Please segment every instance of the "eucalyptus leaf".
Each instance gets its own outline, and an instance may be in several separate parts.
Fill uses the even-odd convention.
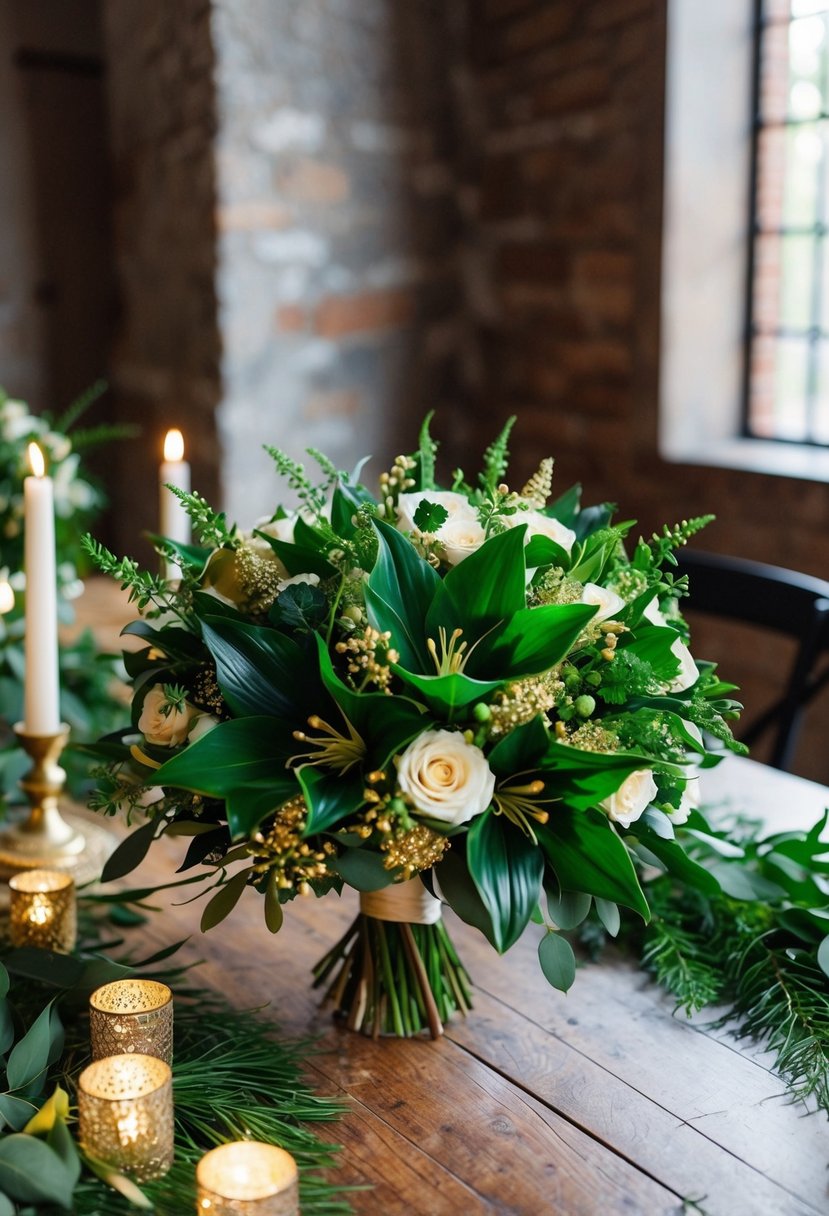
[[[283,910],[279,898],[278,876],[276,871],[272,871],[269,877],[265,894],[264,911],[266,926],[271,933],[275,934],[281,929],[284,918]]]
[[[158,821],[150,820],[121,841],[105,863],[101,877],[101,882],[110,882],[125,876],[137,867],[145,858],[155,838],[158,828]]]
[[[817,961],[822,971],[829,977],[829,934],[827,934],[820,943],[817,950]]]
[[[45,1143],[35,1137],[17,1133],[0,1138],[0,1190],[17,1201],[54,1204],[71,1211],[74,1181],[71,1173],[59,1156]]]
[[[63,1029],[55,1006],[51,1001],[40,1013],[23,1038],[16,1043],[8,1058],[6,1072],[9,1089],[13,1091],[21,1089],[43,1075],[50,1062],[54,1060],[62,1047],[63,1039]]]
[[[241,897],[247,885],[248,878],[252,872],[251,866],[234,874],[227,882],[222,885],[214,896],[210,899],[205,907],[201,918],[200,927],[202,932],[207,932],[223,921],[233,910]]]
[[[581,892],[562,891],[557,895],[547,892],[547,904],[550,917],[556,926],[562,930],[570,930],[575,928],[583,922],[589,913],[593,899],[591,895]]]
[[[396,874],[384,866],[384,857],[365,848],[345,848],[330,865],[344,880],[348,885],[359,891],[376,891],[390,885]]]
[[[538,944],[538,956],[542,971],[548,982],[556,989],[566,993],[575,981],[576,963],[574,953],[568,941],[557,932],[547,932]]]
[[[608,934],[612,937],[617,937],[621,924],[621,919],[619,909],[617,905],[611,901],[596,897],[595,902],[596,912],[601,922]]]

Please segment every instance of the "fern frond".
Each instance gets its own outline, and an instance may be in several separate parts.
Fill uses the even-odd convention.
[[[516,416],[512,416],[508,420],[497,437],[484,453],[483,464],[483,469],[479,477],[480,483],[485,490],[491,493],[495,492],[498,485],[504,481],[507,471],[509,458],[508,445],[509,437],[516,420]]]
[[[98,379],[78,396],[54,422],[54,427],[56,431],[67,434],[75,424],[85,413],[95,401],[99,399],[108,388],[108,382],[103,379]],[[77,437],[73,436],[73,446]]]
[[[203,497],[197,492],[188,492],[170,484],[169,489],[182,504],[191,520],[195,532],[201,544],[211,547],[234,549],[239,547],[240,541],[235,525],[228,527],[225,514],[214,511]]]
[[[436,489],[435,481],[436,459],[438,445],[430,433],[430,425],[435,411],[430,411],[426,416],[420,429],[419,440],[418,460],[419,466],[419,489],[424,490]]]

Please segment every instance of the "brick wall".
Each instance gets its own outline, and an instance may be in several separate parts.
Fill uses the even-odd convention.
[[[301,6],[274,0],[216,0],[213,27],[217,61],[219,289],[222,319],[224,392],[218,417],[223,447],[223,494],[230,515],[246,523],[274,506],[278,487],[262,442],[276,444],[300,459],[307,445],[324,451],[348,470],[360,455],[371,452],[375,477],[402,443],[403,420],[457,402],[455,367],[460,326],[455,252],[458,226],[450,83],[452,63],[451,6],[436,0],[407,4],[386,0],[305,0]]]

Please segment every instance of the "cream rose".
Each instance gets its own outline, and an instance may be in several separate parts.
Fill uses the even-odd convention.
[[[600,803],[600,808],[606,812],[610,820],[626,828],[640,817],[657,795],[657,790],[652,771],[647,769],[633,771],[622,783],[618,790]]]
[[[496,780],[481,750],[465,740],[459,732],[444,730],[423,732],[398,759],[398,786],[420,814],[451,826],[459,825],[484,812],[490,804]]]
[[[193,719],[199,715],[199,711],[187,703],[180,707],[169,708],[166,696],[162,685],[154,685],[146,694],[137,727],[142,733],[147,743],[159,746],[174,747],[184,742],[188,735]]]
[[[468,518],[458,516],[448,519],[436,535],[442,547],[445,560],[451,566],[457,565],[479,549],[486,539],[486,532],[475,517]]]
[[[293,544],[296,521],[296,516],[288,516],[274,520],[266,517],[255,524],[255,531],[262,533],[275,539]]]
[[[455,492],[433,490],[435,491],[421,491],[401,494],[398,499],[397,509],[398,513],[397,524],[398,529],[406,531],[415,531],[414,517],[421,503],[425,501],[444,507],[449,515],[443,527],[456,517],[477,523],[477,513],[464,494]]]
[[[277,587],[278,592],[282,592],[285,588],[290,586],[303,583],[312,586],[317,586],[321,580],[316,573],[308,572],[310,573],[302,573],[280,580]]]
[[[188,739],[189,743],[194,743],[203,737],[220,724],[220,719],[210,714],[203,713],[200,714],[189,732]]]
[[[580,602],[597,607],[598,611],[593,618],[591,623],[596,623],[613,618],[625,607],[625,601],[616,593],[610,589],[604,588],[596,584],[588,583],[584,585]]]
[[[526,537],[528,541],[534,536],[542,536],[551,539],[569,554],[577,538],[575,532],[568,528],[559,521],[536,510],[527,511],[518,511],[506,520],[508,527],[513,527],[526,524],[527,530]]]

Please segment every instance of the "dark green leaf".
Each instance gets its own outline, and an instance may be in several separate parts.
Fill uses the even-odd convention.
[[[324,772],[310,765],[305,765],[296,770],[296,777],[302,788],[308,807],[306,836],[325,831],[354,814],[364,802],[364,783],[360,774],[347,773],[342,775],[331,772]]]
[[[228,880],[208,902],[204,909],[201,919],[200,926],[202,932],[206,932],[220,923],[232,912],[244,891],[252,868],[247,868],[236,873]]]
[[[36,1112],[37,1106],[33,1101],[6,1093],[0,1093],[0,1117],[3,1121],[3,1125],[10,1127],[16,1131],[20,1131]]]
[[[491,920],[493,931],[492,944],[502,954],[520,937],[539,898],[544,862],[542,850],[522,832],[502,816],[490,809],[474,819],[467,833],[467,867]]]
[[[726,894],[737,900],[769,902],[785,898],[787,893],[784,888],[742,865],[728,862],[718,862],[711,867],[711,871]]]
[[[10,1004],[5,998],[0,1003],[0,1055],[5,1056],[14,1041],[15,1034],[14,1021]]]
[[[426,646],[425,618],[441,583],[438,575],[425,559],[421,558],[410,542],[394,528],[380,520],[375,522],[379,542],[377,560],[365,587],[366,603],[370,623],[381,632],[390,631],[402,665],[409,670],[429,671],[432,666]]]
[[[9,1200],[5,1194],[0,1193],[0,1216],[15,1216],[15,1212],[16,1210],[10,1199]]]
[[[576,968],[575,957],[570,943],[557,932],[547,932],[538,944],[538,954],[542,972],[549,983],[559,991],[567,992],[574,982]]]
[[[440,889],[451,908],[462,920],[480,930],[489,941],[493,941],[495,934],[492,919],[469,872],[463,853],[463,845],[459,842],[444,854],[443,859],[434,869]]]
[[[428,497],[422,499],[415,512],[413,519],[414,525],[421,533],[432,534],[437,533],[447,519],[449,514],[447,508],[440,504],[428,501]]]
[[[510,778],[516,774],[532,772],[546,754],[550,743],[550,734],[540,714],[526,723],[507,733],[494,747],[488,757],[489,766],[498,778]]]
[[[10,982],[8,973],[5,967],[0,962],[0,999],[5,998],[9,992]]]
[[[292,543],[278,539],[258,530],[255,535],[268,542],[291,576],[308,573],[315,573],[321,578],[329,578],[337,572],[322,554],[319,549],[306,544]]]
[[[224,722],[172,758],[155,773],[155,780],[159,785],[177,787],[220,798],[246,784],[271,780],[277,782],[285,777],[285,762],[294,747],[290,726],[272,717],[253,716]]]
[[[348,885],[359,891],[374,891],[386,887],[394,880],[395,872],[385,868],[383,856],[363,848],[346,848],[333,862],[329,862],[330,867],[338,873]]]
[[[549,565],[555,565],[568,569],[570,562],[569,554],[564,548],[549,537],[542,535],[536,535],[531,537],[525,548],[525,562],[528,570]]]
[[[630,830],[652,854],[656,856],[669,872],[682,882],[706,895],[716,895],[720,890],[720,885],[713,873],[690,858],[679,843],[664,839],[650,831],[642,830],[636,822]]]
[[[497,628],[484,638],[471,656],[466,669],[469,674],[482,678],[498,674],[503,678],[520,678],[549,670],[566,656],[576,639],[597,611],[596,606],[576,603],[567,605],[542,605],[537,607],[518,609]]]
[[[448,634],[460,627],[469,646],[492,627],[510,619],[516,613],[526,608],[526,572],[524,558],[524,542],[526,526],[522,525],[490,538],[462,562],[451,569],[433,593],[432,601],[426,614],[426,634],[437,640],[439,627],[445,628]]]
[[[250,835],[263,819],[278,808],[298,791],[294,773],[283,769],[277,776],[249,782],[242,786],[228,791],[226,797],[226,812],[232,840],[236,841]]]
[[[159,825],[157,820],[150,820],[121,841],[105,863],[101,877],[101,882],[109,882],[120,878],[131,872],[143,861],[153,842]]]
[[[276,624],[301,633],[309,633],[318,629],[326,619],[328,614],[328,602],[325,595],[318,587],[305,582],[288,585],[278,596],[268,617]]]
[[[47,1144],[63,1163],[73,1187],[77,1184],[81,1171],[81,1162],[72,1135],[63,1119],[57,1119],[47,1135]]]
[[[48,1145],[35,1137],[22,1134],[15,1134],[0,1139],[0,1188],[5,1194],[18,1201],[39,1203],[48,1202],[55,1203],[69,1211],[72,1207],[73,1179],[69,1171],[60,1158]]]
[[[409,672],[397,664],[392,664],[392,669],[409,689],[413,690],[432,712],[451,719],[454,710],[466,707],[478,701],[487,701],[492,693],[503,685],[504,680],[482,681],[473,679],[461,673],[425,676]]]
[[[224,697],[235,715],[269,715],[276,718],[303,719],[319,709],[315,680],[306,655],[296,642],[272,628],[212,616],[204,618],[202,624],[204,639],[216,662],[218,682]]]
[[[565,805],[558,805],[553,808],[548,824],[533,827],[562,890],[581,891],[624,905],[636,911],[647,921],[651,915],[627,848],[603,815],[595,811],[579,811]]]

